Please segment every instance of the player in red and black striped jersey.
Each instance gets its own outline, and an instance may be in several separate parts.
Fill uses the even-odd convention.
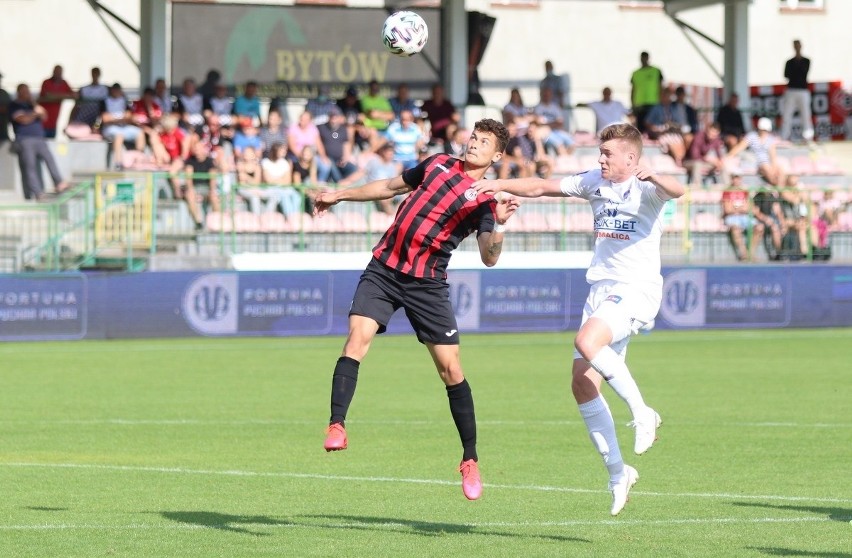
[[[476,231],[482,262],[489,267],[495,265],[501,253],[505,224],[520,204],[515,197],[508,196],[498,202],[491,195],[478,195],[470,186],[485,175],[490,166],[500,160],[508,142],[508,133],[502,124],[490,118],[476,122],[463,160],[442,154],[433,156],[397,177],[375,181],[359,187],[318,194],[314,210],[320,215],[340,201],[376,201],[411,192],[401,204],[391,226],[373,250],[373,258],[360,279],[349,314],[349,335],[334,370],[331,397],[331,419],[326,433],[325,450],[330,451],[346,449],[348,442],[344,425],[345,417],[355,391],[359,367],[375,335],[384,332],[392,314],[403,307],[420,343],[426,344],[446,388],[451,412],[463,446],[461,467],[463,493],[470,500],[480,497],[482,486],[477,465],[475,416],[471,389],[462,372],[459,353],[459,332],[449,297],[446,269],[451,253],[465,237]]]

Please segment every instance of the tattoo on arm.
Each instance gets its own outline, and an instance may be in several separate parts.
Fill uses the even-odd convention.
[[[488,252],[489,256],[497,256],[501,254],[503,241],[497,242],[492,242],[488,248]]]

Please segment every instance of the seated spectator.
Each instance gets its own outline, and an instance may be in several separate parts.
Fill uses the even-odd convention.
[[[834,190],[828,190],[823,193],[822,199],[814,205],[812,226],[816,239],[814,246],[814,258],[817,259],[817,254],[821,254],[821,259],[828,259],[830,252],[829,236],[832,229],[836,227],[839,221],[838,214],[850,204],[841,202],[836,196]]]
[[[729,182],[726,176],[727,172],[724,162],[723,144],[720,135],[719,124],[711,123],[704,130],[697,133],[693,140],[683,164],[689,173],[689,183],[697,185],[708,179],[717,182],[720,178],[723,183]]]
[[[261,128],[259,133],[263,149],[263,157],[269,157],[272,146],[279,143],[287,145],[287,139],[286,128],[284,127],[283,120],[279,111],[270,109],[267,118],[267,124]]]
[[[605,87],[602,92],[602,100],[585,103],[578,103],[577,107],[586,107],[591,109],[595,116],[596,135],[609,125],[618,123],[625,122],[630,112],[620,101],[612,100],[612,91],[610,87]]]
[[[211,114],[217,115],[221,126],[226,127],[232,126],[236,123],[234,117],[234,103],[227,93],[227,86],[223,83],[217,83],[214,87],[213,95],[204,99],[203,112],[205,119],[209,118]]]
[[[315,148],[309,145],[305,145],[300,152],[298,158],[291,160],[293,175],[292,184],[301,186],[304,193],[304,203],[303,210],[310,215],[313,212],[314,200],[318,191],[319,180],[318,179],[318,166]]]
[[[203,211],[200,203],[204,199],[201,192],[195,189],[199,186],[204,187],[209,191],[206,196],[212,211],[220,211],[220,199],[218,189],[218,174],[215,161],[210,157],[210,153],[205,143],[197,142],[194,146],[191,155],[185,162],[186,178],[182,197],[186,199],[187,206],[198,230],[203,229]]]
[[[263,149],[262,141],[259,135],[259,131],[251,118],[245,116],[240,118],[239,125],[234,135],[233,144],[234,155],[236,159],[242,158],[243,151],[248,148],[254,149],[258,154],[262,153]]]
[[[768,117],[763,117],[758,120],[757,131],[748,132],[739,143],[729,150],[726,159],[726,164],[734,164],[735,157],[748,148],[754,156],[758,167],[758,172],[762,179],[771,185],[778,187],[784,186],[786,180],[783,169],[778,164],[776,149],[779,140],[772,134],[772,122]]]
[[[785,225],[787,233],[782,240],[782,244],[784,251],[783,255],[790,259],[799,259],[807,257],[811,246],[816,246],[818,242],[817,231],[810,226],[811,222],[810,215],[812,211],[809,192],[802,190],[797,175],[788,175],[786,179],[785,187],[781,192],[781,206],[786,220]]]
[[[547,154],[544,146],[542,130],[537,121],[533,120],[529,124],[524,133],[513,133],[514,123],[509,124],[510,138],[503,159],[504,163],[497,172],[500,178],[516,177],[521,178],[536,176],[548,179],[552,173],[553,161]]]
[[[302,156],[305,147],[310,147],[312,151],[316,156],[314,163],[317,167],[319,175],[318,178],[319,182],[326,182],[330,173],[330,166],[320,137],[318,128],[313,122],[312,116],[309,112],[305,111],[300,116],[297,122],[289,128],[287,134],[289,151],[288,156],[293,164]]]
[[[161,129],[158,134],[157,141],[153,146],[153,150],[156,164],[169,169],[169,178],[175,198],[180,199],[181,187],[178,181],[178,173],[184,168],[184,160],[188,158],[190,153],[189,135],[184,132],[178,125],[178,120],[176,116],[168,114],[161,121]]]
[[[739,97],[736,92],[732,92],[729,97],[727,103],[720,108],[716,116],[716,120],[719,124],[723,141],[727,149],[730,150],[741,141],[745,134],[745,125],[743,115],[738,107]]]
[[[508,103],[503,107],[502,112],[503,123],[515,122],[520,129],[525,128],[529,121],[533,118],[531,109],[525,106],[518,88],[513,88],[510,92],[510,98]]]
[[[326,180],[337,183],[356,171],[357,167],[352,161],[352,155],[354,140],[349,134],[342,111],[338,107],[334,106],[329,110],[327,122],[318,126],[318,131],[326,159],[323,164],[329,169],[329,175]]]
[[[660,103],[652,107],[645,118],[644,128],[650,139],[658,141],[662,151],[673,158],[677,166],[683,166],[684,159],[687,151],[687,143],[684,135],[687,130],[691,130],[684,111],[675,111],[676,107],[672,101],[674,92],[671,86],[666,86],[661,93]]]
[[[346,89],[344,97],[337,101],[338,106],[344,115],[348,125],[354,125],[357,120],[362,117],[364,111],[361,105],[357,89],[353,86],[351,86]]]
[[[533,112],[544,136],[544,144],[546,148],[554,151],[559,155],[569,155],[573,150],[574,140],[564,126],[565,122],[563,108],[554,100],[552,88],[542,88],[540,92],[540,103],[534,107]]]
[[[246,82],[243,94],[238,96],[234,101],[233,110],[234,115],[238,117],[247,117],[251,119],[256,126],[260,124],[260,100],[257,94],[257,84],[254,80]]]
[[[444,147],[444,153],[448,154],[460,159],[463,159],[467,146],[467,142],[470,136],[470,131],[463,128],[458,128],[448,143]],[[421,147],[420,154],[421,160],[425,154],[425,150]]]
[[[397,95],[389,100],[394,114],[394,119],[398,120],[403,110],[407,110],[411,111],[415,118],[415,119],[419,117],[421,112],[415,100],[410,97],[410,90],[409,85],[403,82],[397,86]]]
[[[428,120],[430,125],[430,132],[429,145],[442,145],[452,136],[460,121],[460,116],[455,107],[445,96],[444,87],[439,83],[435,83],[432,88],[432,97],[424,102],[421,107],[422,112]]]
[[[259,159],[259,152],[252,147],[245,147],[235,161],[237,185],[239,195],[245,199],[248,203],[252,212],[256,214],[260,213],[260,198],[263,194],[265,189],[261,187],[263,181],[262,170]]]
[[[190,77],[184,80],[181,92],[176,97],[176,101],[173,108],[179,114],[180,118],[181,127],[190,130],[197,129],[204,125],[205,121],[203,113],[203,108],[204,104],[202,95],[198,92],[195,81]]]
[[[686,89],[682,86],[678,86],[675,90],[675,95],[672,104],[672,110],[676,116],[675,119],[678,122],[685,122],[681,129],[682,134],[685,142],[687,151],[689,150],[695,134],[699,131],[697,112],[686,100]]]
[[[81,87],[78,93],[77,101],[69,117],[69,123],[65,131],[66,135],[72,139],[89,139],[100,137],[96,130],[101,112],[101,103],[109,96],[109,88],[100,82],[101,70],[97,67],[92,67],[91,72],[92,82],[88,85]]]
[[[138,126],[143,132],[142,139],[147,139],[149,146],[155,144],[158,138],[160,122],[163,114],[161,107],[156,102],[154,89],[149,87],[144,89],[142,97],[131,104],[131,112],[134,125]]]
[[[388,127],[395,117],[390,101],[380,92],[380,84],[374,79],[369,82],[367,94],[363,95],[360,101],[366,126],[381,132],[386,131]]]
[[[105,140],[111,142],[111,166],[115,169],[121,169],[125,142],[132,142],[137,150],[141,151],[145,144],[145,138],[140,128],[134,124],[133,118],[130,108],[130,104],[125,96],[119,83],[114,83],[110,88],[108,97],[102,102],[101,111],[101,132]]]
[[[751,261],[763,237],[765,225],[755,217],[755,210],[751,206],[749,199],[749,193],[745,188],[740,175],[736,174],[731,177],[731,183],[724,191],[721,198],[723,223],[726,227],[738,261]],[[749,248],[746,247],[746,237],[750,239]]]
[[[333,107],[337,107],[337,103],[330,96],[330,88],[328,84],[323,84],[318,87],[318,92],[317,96],[307,101],[305,110],[312,114],[314,123],[318,126],[328,121],[329,114]]]
[[[402,164],[394,160],[394,147],[392,143],[385,143],[378,148],[375,156],[370,158],[364,168],[351,175],[340,183],[341,187],[352,185],[360,181],[367,183],[372,181],[392,178],[398,176],[402,173]],[[398,205],[405,196],[399,195],[389,199],[378,200],[374,203],[378,209],[389,215],[394,214]]]
[[[781,197],[779,188],[771,187],[760,189],[753,199],[754,214],[757,219],[764,227],[764,245],[770,260],[780,260],[783,248],[783,239],[787,232],[786,227],[786,219],[781,204]]]
[[[171,93],[164,78],[158,78],[155,82],[154,88],[155,92],[155,99],[162,109],[164,114],[169,114],[173,112],[173,101]]]
[[[266,211],[274,211],[279,207],[284,215],[289,218],[299,214],[302,203],[302,197],[298,190],[292,186],[293,172],[292,167],[286,156],[287,148],[284,143],[276,143],[271,148],[269,157],[263,159],[261,163],[264,187],[259,197],[266,199]],[[253,205],[253,211],[258,211]]]
[[[405,110],[401,114],[400,121],[392,123],[385,134],[386,139],[394,145],[394,160],[402,164],[403,170],[407,170],[416,166],[419,160],[419,155],[422,149],[426,148],[426,141],[422,134],[420,129],[415,123],[413,114],[409,111]]]

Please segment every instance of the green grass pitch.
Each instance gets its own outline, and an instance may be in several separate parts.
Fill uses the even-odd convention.
[[[852,557],[852,367],[852,330],[805,330],[657,332],[633,339],[627,359],[646,398],[665,420],[657,443],[644,457],[633,456],[628,409],[607,387],[605,393],[614,412],[627,462],[638,468],[641,477],[623,514],[611,519],[605,472],[589,441],[570,393],[571,333],[462,336],[462,362],[476,399],[484,495],[474,503],[463,499],[457,469],[461,451],[444,392],[427,352],[412,336],[378,337],[364,363],[348,422],[349,450],[328,455],[322,448],[331,373],[342,344],[342,338],[199,339],[7,344],[0,346],[0,557],[233,557],[636,556],[783,556]]]

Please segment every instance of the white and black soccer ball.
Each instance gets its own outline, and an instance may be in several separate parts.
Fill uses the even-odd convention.
[[[421,16],[414,12],[408,11],[400,11],[392,14],[386,18],[382,30],[382,39],[386,48],[393,54],[404,57],[408,57],[418,53],[423,49],[428,39],[428,29],[426,23]]]

